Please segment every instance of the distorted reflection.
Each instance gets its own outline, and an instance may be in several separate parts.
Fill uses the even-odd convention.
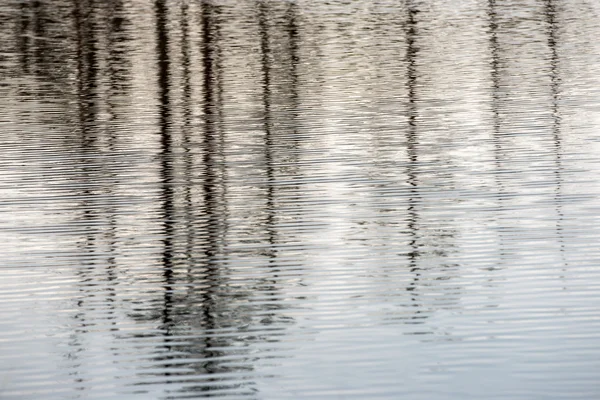
[[[0,397],[12,398],[194,398],[215,396],[261,398],[409,397],[452,398],[466,388],[478,399],[494,390],[499,398],[542,397],[558,392],[593,399],[597,356],[597,258],[598,149],[596,109],[600,99],[594,91],[600,66],[600,46],[594,42],[599,11],[583,0],[567,4],[546,0],[317,2],[305,1],[35,0],[0,4],[1,137],[0,188],[3,194],[0,250],[6,268],[2,311],[10,323],[0,323],[1,359]],[[471,372],[486,381],[485,390],[474,386]]]

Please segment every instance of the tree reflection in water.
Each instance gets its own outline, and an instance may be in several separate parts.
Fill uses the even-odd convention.
[[[65,336],[61,356],[74,388],[84,391],[99,383],[124,391],[178,397],[226,394],[255,395],[265,365],[283,365],[286,345],[297,339],[312,350],[295,347],[293,357],[318,356],[319,346],[335,346],[324,366],[358,347],[354,360],[370,362],[369,357],[392,360],[405,343],[461,341],[453,328],[479,339],[492,330],[474,331],[462,316],[469,284],[483,298],[478,323],[493,325],[483,307],[498,308],[498,295],[486,297],[514,267],[537,251],[548,259],[561,252],[562,279],[566,281],[569,249],[567,192],[569,137],[564,119],[561,8],[554,0],[532,0],[530,8],[495,0],[463,5],[462,15],[443,2],[400,1],[379,12],[382,3],[257,2],[56,0],[10,3],[12,30],[1,27],[11,60],[0,63],[1,71],[18,78],[8,86],[19,104],[12,141],[22,144],[36,195],[31,203],[44,220],[39,231],[22,229],[22,237],[39,239],[39,249],[23,239],[23,249],[35,248],[31,259],[68,275],[74,292],[64,296],[65,318],[56,324]],[[383,345],[362,336],[364,329],[396,337]],[[411,362],[424,370],[432,366],[416,356]],[[297,376],[313,372],[289,362]],[[451,351],[448,359],[463,361]]]

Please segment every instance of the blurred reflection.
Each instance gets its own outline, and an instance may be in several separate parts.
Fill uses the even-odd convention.
[[[551,0],[464,2],[297,2],[60,0],[17,2],[0,6],[10,12],[0,31],[7,44],[1,67],[8,77],[0,86],[11,108],[1,119],[8,132],[0,145],[7,150],[0,185],[17,217],[6,223],[8,264],[42,266],[65,277],[55,295],[62,315],[53,321],[63,365],[74,389],[115,388],[116,394],[176,398],[221,395],[255,396],[266,364],[276,369],[294,357],[302,360],[306,348],[328,347],[322,358],[367,357],[397,357],[405,343],[488,340],[498,333],[478,327],[495,322],[487,315],[472,323],[468,311],[497,308],[508,302],[504,293],[487,296],[514,269],[537,271],[560,262],[566,281],[568,261],[583,240],[566,228],[580,223],[566,199],[579,197],[567,178],[582,170],[566,156],[587,149],[566,134],[564,41],[565,7]],[[513,278],[507,289],[530,295],[526,279]],[[363,335],[365,329],[388,336],[385,343]],[[315,364],[298,362],[297,371],[311,371]],[[497,336],[519,336],[507,328]],[[589,188],[588,199],[598,195]],[[544,320],[548,313],[529,320]]]
[[[433,298],[429,297],[430,290],[439,290],[434,280],[452,280],[457,265],[452,262],[453,242],[456,233],[452,222],[446,221],[435,214],[427,213],[428,200],[421,195],[422,188],[431,177],[425,171],[426,157],[422,152],[434,153],[439,158],[439,163],[447,166],[453,161],[447,161],[443,149],[427,148],[424,143],[439,140],[435,135],[436,125],[440,122],[434,119],[428,124],[425,119],[427,104],[436,100],[427,96],[427,72],[418,68],[431,62],[432,55],[421,51],[419,47],[425,47],[430,39],[425,32],[431,28],[422,22],[424,10],[420,10],[416,2],[406,1],[406,19],[404,24],[406,47],[405,53],[407,102],[406,107],[407,122],[406,131],[406,182],[408,186],[406,217],[409,250],[405,255],[408,260],[408,267],[414,278],[405,288],[410,294],[413,311],[406,322],[410,324],[423,324],[436,308],[454,308],[461,288],[452,285]],[[445,176],[441,173],[438,177],[446,182],[439,184],[439,191],[454,186],[452,174]],[[431,330],[418,328],[410,333],[419,334],[432,334]]]
[[[564,251],[561,222],[564,218],[561,202],[562,172],[563,168],[561,164],[562,144],[560,99],[560,79],[557,36],[558,32],[557,20],[558,10],[552,0],[540,2],[526,14],[525,9],[517,9],[502,2],[488,1],[489,35],[491,62],[493,136],[498,212],[495,216],[499,238],[500,258],[510,260],[518,249],[514,244],[508,244],[513,233],[528,230],[526,235],[533,238],[535,234],[519,224],[515,216],[519,198],[539,185],[538,181],[547,181],[548,186],[555,187],[552,191],[556,218],[553,224],[561,252]],[[536,175],[530,171],[549,161],[554,165],[552,174]],[[530,160],[523,156],[528,153],[536,153],[536,158]],[[536,71],[545,71],[544,77],[540,76]],[[539,24],[531,25],[528,21],[532,19]],[[513,43],[523,43],[519,48]]]
[[[502,57],[498,40],[498,20],[496,0],[488,0],[489,33],[491,60],[491,72],[492,94],[491,106],[493,122],[493,131],[492,138],[494,150],[494,161],[496,173],[495,176],[495,182],[497,189],[497,205],[499,210],[504,211],[504,203],[508,195],[501,177],[503,173],[505,173],[503,164],[504,154],[501,129],[501,112],[502,90],[500,77],[502,72],[500,61]],[[499,242],[499,255],[502,261],[508,257],[503,231],[498,232]],[[497,266],[491,266],[490,269],[494,270]]]
[[[558,39],[557,8],[553,0],[545,0],[545,11],[547,26],[548,46],[550,50],[550,87],[552,99],[552,127],[555,155],[555,168],[554,172],[555,178],[555,207],[557,216],[556,221],[556,233],[558,238],[561,255],[564,261],[565,243],[563,229],[563,220],[564,220],[562,192],[563,180],[562,173],[563,169],[562,162],[562,155],[563,151],[562,147],[561,116],[561,111],[559,105],[561,96],[560,89],[559,61],[558,48]]]
[[[420,274],[417,262],[419,255],[418,234],[419,214],[417,208],[420,201],[418,190],[419,183],[416,169],[418,161],[418,157],[417,148],[418,144],[417,125],[417,105],[416,90],[417,80],[416,59],[418,56],[418,50],[415,43],[417,26],[416,17],[418,10],[415,9],[413,4],[410,1],[407,5],[406,37],[407,47],[406,52],[407,74],[408,104],[408,121],[406,147],[408,159],[407,170],[407,182],[410,187],[410,195],[407,201],[408,205],[407,212],[407,225],[409,233],[411,237],[409,244],[411,250],[408,254],[410,271],[415,274],[414,280],[406,290],[413,291],[418,283]],[[413,301],[417,300],[413,297]]]
[[[155,6],[157,29],[160,123],[163,197],[164,245],[162,267],[164,271],[164,295],[160,329],[164,337],[164,346],[153,360],[161,366],[167,384],[176,376],[187,377],[183,393],[195,393],[229,391],[249,393],[244,387],[252,383],[238,375],[234,381],[222,374],[252,370],[247,347],[239,345],[248,341],[243,332],[252,328],[252,316],[264,306],[251,306],[251,288],[233,283],[227,263],[222,261],[225,254],[229,253],[224,238],[228,236],[227,170],[224,160],[224,133],[222,129],[222,81],[221,18],[219,6],[202,3],[198,12],[202,30],[199,54],[201,65],[189,65],[190,47],[186,40],[190,11],[187,5],[181,6],[179,16],[167,8],[165,1],[157,1]],[[189,120],[192,92],[189,86],[191,69],[200,67],[203,76],[201,101],[202,125],[194,132],[201,135],[198,165],[190,156],[192,127]],[[183,91],[181,99],[173,99],[171,90],[176,84],[169,80],[177,75],[171,57],[173,47],[178,40],[181,46]],[[178,17],[182,31],[179,39],[167,27]],[[183,123],[174,121],[174,104],[183,104]],[[176,159],[182,156],[185,160],[184,175],[174,169],[182,163]],[[175,184],[182,178],[185,182],[181,193]],[[183,343],[172,336],[190,335]],[[194,175],[200,180],[198,190],[193,189],[196,181]],[[174,137],[181,134],[183,139],[175,144]],[[187,289],[181,291],[176,288],[184,283]]]

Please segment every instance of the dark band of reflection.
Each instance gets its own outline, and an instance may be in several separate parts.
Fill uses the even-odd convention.
[[[203,96],[201,100],[204,121],[202,132],[192,130],[192,63],[187,5],[182,3],[180,35],[183,84],[182,99],[177,98],[173,56],[175,47],[169,20],[174,13],[165,0],[156,0],[154,4],[156,26],[155,35],[158,132],[161,149],[158,158],[161,186],[160,202],[163,238],[160,261],[162,268],[161,297],[151,301],[151,308],[136,309],[133,319],[157,321],[164,345],[156,359],[168,384],[174,375],[194,376],[198,384],[187,387],[186,392],[204,392],[241,386],[239,376],[233,384],[223,383],[224,378],[207,378],[201,375],[234,371],[249,371],[253,367],[242,351],[236,366],[219,360],[220,356],[236,354],[225,350],[235,338],[220,337],[218,330],[223,327],[235,327],[247,324],[256,309],[235,310],[228,304],[250,294],[230,292],[224,272],[225,265],[219,258],[223,253],[223,241],[226,234],[226,186],[223,153],[221,66],[219,62],[219,9],[204,3],[201,7],[202,39],[200,47],[201,63],[194,66],[202,71]],[[77,323],[69,343],[68,360],[76,360],[84,350],[82,337],[95,322],[96,305],[86,299],[99,296],[93,287],[100,285],[106,287],[104,324],[109,323],[117,331],[115,311],[120,272],[115,254],[119,253],[116,230],[118,209],[95,201],[98,184],[111,172],[97,167],[86,167],[87,156],[95,157],[102,151],[115,152],[116,131],[120,116],[120,103],[114,99],[126,92],[131,66],[121,44],[126,38],[122,31],[125,21],[121,16],[122,2],[96,3],[90,0],[73,2],[72,38],[76,52],[74,70],[76,77],[73,93],[61,92],[51,94],[55,97],[74,95],[77,106],[73,117],[65,120],[75,125],[77,154],[83,154],[83,165],[75,165],[74,186],[80,186],[82,220],[92,226],[104,223],[108,229],[91,229],[84,236],[81,246],[86,260],[77,272],[81,282],[81,299],[77,301],[78,312],[74,316]],[[55,60],[43,57],[59,53],[51,41],[31,42],[29,32],[22,32],[20,45],[23,68],[35,67],[35,74],[53,74]],[[272,126],[270,62],[266,57],[263,61],[265,73],[264,97],[266,142],[265,149],[268,181],[275,179],[274,154],[275,140]],[[297,49],[293,7],[289,7],[288,23],[291,58],[292,100],[297,102],[295,61]],[[273,248],[276,241],[274,188],[270,184],[266,196],[268,242]],[[22,15],[20,28],[27,30],[33,24],[40,35],[44,34],[43,9],[38,3],[30,3],[36,17]],[[185,332],[188,325],[201,326],[202,332],[177,345],[172,338],[176,334]],[[202,156],[198,165],[190,151],[194,141],[193,133],[201,135]],[[192,170],[202,170],[201,195],[194,197]],[[185,280],[187,284],[198,287],[182,297],[176,287]],[[175,169],[181,163],[176,136],[182,136],[184,172]],[[106,195],[112,195],[114,181],[97,190]],[[174,186],[183,180],[183,202]],[[207,217],[206,229],[198,227],[197,220]],[[84,390],[85,383],[74,370],[74,378]],[[177,120],[177,111],[180,103],[184,122]],[[109,125],[104,125],[103,112],[109,114]],[[21,5],[24,14],[30,12],[30,5]],[[264,42],[268,32],[264,29],[259,40]],[[277,310],[277,305],[262,306],[271,311]],[[261,340],[261,334],[256,334],[251,340]],[[190,357],[205,360],[185,362]],[[181,269],[181,252],[186,261]],[[108,81],[108,90],[102,87]],[[184,245],[179,241],[185,236]],[[184,366],[190,369],[180,372]]]
[[[266,223],[266,229],[268,233],[268,240],[271,246],[275,245],[274,216],[274,190],[273,183],[274,179],[273,156],[273,126],[271,104],[272,100],[271,85],[271,66],[269,42],[269,35],[267,23],[268,13],[268,6],[263,0],[259,4],[259,16],[258,14],[261,55],[261,64],[263,75],[263,97],[262,95],[264,110],[263,124],[265,135],[266,186],[267,184],[266,203],[266,210],[267,214]],[[271,264],[277,256],[273,253],[276,251],[273,246],[270,252]]]
[[[219,285],[225,285],[216,258],[219,254],[221,230],[225,230],[224,222],[225,212],[219,213],[219,204],[226,206],[224,198],[225,183],[219,181],[224,179],[224,171],[220,171],[219,157],[222,150],[222,134],[219,130],[221,103],[221,94],[219,40],[219,9],[203,3],[201,7],[202,29],[202,37],[201,54],[203,66],[203,80],[204,148],[203,163],[206,169],[203,187],[205,212],[208,218],[206,237],[207,242],[204,252],[205,257],[206,279],[209,285],[201,297],[203,310],[203,323],[207,330],[213,330],[219,327],[219,322],[215,319],[218,312]],[[224,354],[213,348],[219,347],[219,340],[212,336],[206,336],[203,345],[204,349],[203,354],[207,359],[216,358]],[[209,361],[203,365],[203,371],[208,374],[227,371],[227,368],[220,368],[218,361]],[[218,388],[218,379],[209,378],[210,385],[203,387],[201,391],[208,391]]]
[[[280,11],[278,6],[265,1],[259,1],[257,8],[258,31],[260,43],[260,64],[262,75],[262,96],[263,114],[262,119],[264,135],[264,167],[266,188],[264,192],[264,222],[261,221],[268,246],[263,253],[268,257],[270,276],[262,281],[260,285],[261,291],[270,296],[270,302],[264,306],[270,311],[264,316],[264,321],[278,320],[277,311],[281,308],[277,301],[277,281],[280,272],[278,246],[280,240],[277,229],[277,198],[279,193],[275,185],[278,178],[278,166],[283,161],[291,164],[298,146],[296,127],[296,120],[298,105],[298,82],[297,69],[298,53],[297,4],[291,2],[287,7],[281,20],[274,18]]]
[[[416,17],[419,12],[411,2],[407,2],[406,41],[407,45],[406,52],[407,76],[408,102],[408,125],[406,142],[408,159],[407,170],[407,182],[410,186],[410,194],[407,211],[408,231],[411,238],[409,244],[411,250],[408,254],[410,271],[414,273],[414,278],[407,290],[413,292],[414,307],[418,307],[416,289],[421,275],[418,264],[419,252],[419,213],[418,208],[421,201],[419,192],[418,165],[418,148],[419,142],[417,122],[418,111],[417,106],[417,59],[419,51],[416,44],[417,30],[417,22]]]
[[[74,12],[77,29],[77,53],[78,91],[79,123],[84,146],[91,145],[95,138],[93,131],[94,123],[96,120],[96,114],[95,91],[97,88],[97,72],[95,28],[91,21],[90,15],[94,15],[92,9],[93,5],[85,1],[76,2]]]
[[[562,223],[564,216],[562,210],[562,187],[563,183],[562,172],[562,148],[560,108],[559,104],[560,96],[560,79],[558,66],[559,60],[557,39],[558,33],[558,25],[556,20],[557,10],[554,0],[544,0],[544,18],[547,27],[546,31],[548,48],[550,52],[549,62],[550,72],[550,83],[552,124],[551,128],[555,162],[555,188],[556,232],[560,246],[560,251],[564,254],[564,237]],[[502,56],[502,48],[498,39],[500,26],[498,21],[499,17],[498,4],[496,0],[488,0],[489,37],[491,60],[492,98],[491,105],[493,117],[493,134],[494,154],[497,173],[495,177],[498,188],[498,205],[500,212],[505,208],[504,203],[508,194],[502,179],[506,155],[509,150],[502,140],[502,122],[501,108],[504,102],[502,94],[503,88],[501,84],[502,72],[501,64]],[[500,235],[500,257],[504,258],[507,256],[502,232]]]
[[[56,156],[63,156],[61,164],[72,173],[61,177],[49,172],[48,179],[65,178],[66,196],[76,199],[69,211],[75,225],[86,226],[85,231],[77,232],[78,268],[73,272],[78,279],[79,294],[73,299],[78,311],[71,316],[75,321],[69,338],[65,359],[69,361],[69,373],[79,389],[85,389],[87,384],[77,368],[82,362],[86,348],[84,336],[99,325],[107,331],[117,331],[117,289],[119,274],[116,258],[117,248],[116,240],[117,208],[111,200],[114,196],[114,186],[109,177],[113,173],[110,166],[96,161],[102,153],[114,154],[115,148],[115,133],[99,116],[101,107],[110,117],[110,124],[116,117],[112,96],[119,96],[125,88],[117,83],[128,79],[128,65],[119,46],[128,39],[122,30],[122,2],[113,0],[108,8],[106,2],[83,1],[50,3],[37,1],[20,2],[17,38],[21,73],[36,75],[43,89],[36,93],[36,100],[42,101],[46,98],[58,108],[59,112],[41,116],[50,126],[67,127],[67,133],[56,143]],[[104,93],[98,82],[103,79],[110,84]],[[103,49],[97,44],[104,38],[109,45]],[[99,313],[104,313],[101,323],[93,317]],[[43,143],[46,130],[39,132]],[[72,52],[71,57],[65,57],[65,52]],[[98,67],[103,62],[105,69]],[[66,158],[64,154],[76,156]]]
[[[271,83],[272,77],[271,56],[269,41],[268,13],[269,14],[268,6],[264,1],[260,1],[258,8],[258,20],[260,41],[261,57],[261,67],[263,75],[263,91],[262,98],[264,110],[263,123],[263,127],[265,136],[264,145],[266,181],[266,194],[265,210],[266,214],[265,227],[269,249],[266,251],[269,258],[269,266],[275,274],[278,272],[276,263],[277,255],[277,250],[276,245],[277,239],[275,227],[275,204],[274,200],[275,192],[274,183],[275,177],[275,173],[273,165],[274,160],[273,147],[274,143],[273,132],[273,115],[271,107],[272,99],[272,94]],[[276,282],[271,282],[271,286]]]
[[[111,123],[118,119],[118,105],[113,102],[113,98],[126,92],[126,86],[121,83],[129,78],[129,64],[121,45],[129,40],[123,29],[125,22],[122,1],[115,0],[108,6],[104,3],[96,4],[92,1],[76,2],[73,14],[77,33],[78,84],[79,124],[80,144],[82,153],[93,158],[100,151],[106,151],[113,155],[117,150],[115,144],[116,139],[114,128]],[[98,278],[106,281],[106,300],[111,331],[118,331],[116,311],[119,306],[117,302],[118,295],[116,287],[119,283],[119,273],[116,259],[117,249],[117,220],[118,208],[110,204],[103,204],[103,200],[93,201],[98,194],[114,196],[114,189],[109,181],[100,190],[82,189],[81,197],[91,199],[81,201],[82,219],[91,227],[103,221],[107,227],[100,231],[91,230],[82,246],[88,260],[93,260],[90,265],[96,264],[96,268],[104,269],[104,273],[98,271],[83,280],[91,281]],[[110,175],[112,171],[82,166],[82,174],[74,183],[78,185],[84,183],[84,187],[94,187],[102,177]],[[110,117],[107,125],[102,123],[97,116],[96,109],[102,104]],[[97,83],[100,75],[104,75],[109,84],[105,94],[99,90]],[[106,38],[108,45],[104,50],[97,49],[95,35],[101,35]],[[99,59],[103,59],[107,67],[104,71],[98,70]],[[88,271],[84,267],[81,271],[81,278],[85,277]],[[78,303],[82,310],[86,308],[83,299]]]
[[[276,299],[278,242],[283,240],[277,230],[277,199],[282,189],[274,185],[282,159],[292,165],[300,143],[296,136],[298,97],[299,33],[296,1],[286,4],[283,18],[273,22],[269,2],[260,3],[256,20],[260,53],[264,140],[264,169],[267,182],[264,199],[263,248],[267,248],[271,269],[270,282],[258,290],[250,284],[242,290],[232,288],[224,258],[227,229],[227,167],[224,162],[223,89],[222,37],[220,30],[225,20],[219,8],[202,1],[197,26],[191,14],[192,3],[181,2],[179,25],[172,23],[177,12],[167,0],[154,0],[155,46],[158,130],[160,151],[157,161],[161,182],[159,203],[161,211],[160,283],[156,283],[149,306],[133,318],[156,322],[158,330],[139,336],[158,336],[163,344],[151,367],[160,371],[148,375],[163,375],[169,383],[176,374],[190,378],[186,393],[203,392],[204,396],[217,389],[239,387],[239,383],[228,384],[222,376],[210,378],[216,373],[248,371],[252,369],[252,358],[234,346],[263,339],[256,333],[252,337],[234,338],[219,334],[219,329],[255,324],[256,314],[274,321],[278,304],[273,302],[244,309],[234,303],[251,302],[251,292],[261,290]],[[420,252],[425,236],[420,229],[422,201],[419,170],[418,81],[418,11],[411,2],[406,21],[406,53],[408,101],[408,125],[406,135],[407,156],[406,181],[410,187],[406,217],[411,251],[406,254],[415,279],[407,288],[416,307],[418,286],[421,277]],[[81,131],[83,147],[95,150],[98,140],[115,133],[98,131],[97,91],[99,78],[105,72],[99,67],[98,26],[88,24],[97,17],[92,6],[101,3],[89,1],[75,2],[77,23],[78,126]],[[116,39],[109,47],[113,61],[107,64],[114,94],[124,91],[119,70],[125,63],[126,54],[115,51]],[[202,123],[197,130],[191,121],[193,104],[201,104]],[[83,203],[84,219],[92,224],[99,218],[89,203]],[[194,98],[192,76],[201,76],[202,98]],[[106,281],[115,281],[115,260],[112,256],[107,263]],[[90,249],[98,246],[98,236],[90,235],[86,245]],[[118,117],[118,105],[109,97],[109,112]],[[122,21],[113,18],[113,24],[97,24],[114,27],[116,37]],[[201,153],[198,158],[190,150],[197,139]],[[235,363],[227,363],[224,356],[239,356]],[[176,91],[178,74],[182,75],[181,92]],[[188,29],[199,29],[200,36],[188,35]],[[200,61],[194,65],[193,53],[198,50]],[[80,317],[83,325],[87,324],[87,317],[83,311]],[[201,171],[199,179],[193,179],[193,171]],[[115,210],[105,209],[106,214],[114,216]],[[110,7],[119,8],[118,2],[110,2]],[[271,45],[275,37],[284,42]],[[178,26],[181,33],[176,33],[172,26]],[[183,121],[178,120],[181,110]]]
[[[563,180],[562,173],[563,169],[562,162],[562,143],[560,107],[559,108],[560,93],[559,57],[558,52],[558,25],[556,18],[558,12],[554,0],[545,0],[545,13],[548,30],[548,44],[550,51],[550,77],[551,81],[550,85],[552,100],[552,108],[553,124],[552,129],[554,145],[555,161],[555,194],[554,198],[557,217],[556,220],[556,231],[560,245],[560,250],[564,260],[565,244],[563,228],[563,222],[564,218],[562,192]]]
[[[502,146],[499,140],[500,130],[500,121],[499,100],[500,82],[499,73],[500,59],[498,37],[498,26],[496,6],[496,0],[488,0],[488,7],[489,29],[489,37],[491,57],[492,100],[493,128],[494,155],[495,157],[496,168],[500,169],[501,150]]]
[[[405,288],[409,295],[411,310],[408,318],[404,314],[402,318],[391,317],[386,319],[401,320],[404,324],[423,325],[431,313],[440,308],[455,307],[455,298],[461,291],[460,287],[446,286],[439,297],[428,299],[421,295],[429,286],[438,285],[431,280],[449,280],[457,266],[448,260],[453,244],[448,240],[454,238],[454,229],[440,224],[443,220],[435,221],[423,211],[425,199],[421,192],[422,178],[420,152],[423,147],[420,128],[420,105],[424,100],[419,98],[419,87],[425,84],[420,79],[421,75],[419,58],[422,57],[418,41],[427,41],[426,28],[421,31],[419,18],[421,11],[413,1],[406,1],[404,28],[406,47],[405,55],[407,100],[406,109],[407,120],[406,133],[406,152],[407,158],[405,171],[408,188],[406,216],[406,230],[408,237],[408,252],[402,255],[408,259],[408,268],[412,275],[412,279]],[[428,329],[422,329],[415,326],[407,333],[421,335],[433,333]],[[435,258],[439,258],[439,264],[429,263]],[[452,175],[443,177],[444,181],[452,180]],[[442,156],[439,162],[444,162]],[[424,127],[423,132],[429,131]],[[439,149],[428,149],[435,151]]]
[[[278,305],[239,306],[250,301],[252,287],[232,286],[227,265],[225,239],[228,234],[227,187],[227,166],[224,159],[225,133],[223,129],[222,46],[221,25],[224,18],[220,7],[202,1],[197,16],[200,34],[199,63],[193,63],[189,20],[192,16],[189,4],[179,6],[179,34],[169,25],[177,13],[165,0],[156,0],[155,7],[159,114],[159,130],[162,148],[160,160],[162,186],[163,250],[162,256],[163,280],[160,318],[153,309],[148,316],[138,315],[140,319],[159,320],[164,345],[154,359],[163,372],[147,374],[164,376],[168,384],[174,376],[186,377],[185,394],[198,393],[208,397],[217,391],[237,391],[242,394],[249,393],[250,378],[228,377],[224,373],[253,371],[252,361],[246,357],[247,347],[232,346],[235,341],[261,340],[262,334],[254,334],[245,339],[218,333],[223,329],[241,329],[240,336],[251,324],[258,307],[275,311]],[[265,228],[270,251],[271,264],[275,267],[275,191],[272,185],[275,175],[273,160],[274,135],[272,125],[271,62],[268,58],[268,28],[265,20],[267,9],[257,20],[260,29],[258,39],[263,50],[262,64],[264,80],[263,93],[265,141],[265,168],[268,186],[265,196]],[[195,100],[190,77],[201,70],[202,97]],[[201,104],[202,122],[198,130],[193,128],[191,106]],[[172,87],[179,85],[174,69],[181,71],[181,99]],[[181,66],[174,63],[176,42],[180,47]],[[260,312],[262,320],[274,320],[275,314]],[[260,286],[266,295],[276,289],[272,281],[270,289]],[[192,179],[195,171],[201,171],[200,181]],[[195,142],[200,150],[199,156],[193,153]],[[189,289],[178,289],[184,282]],[[178,343],[174,342],[173,335],[179,335]]]
[[[489,29],[488,29],[491,58],[491,70],[492,92],[491,107],[493,122],[493,126],[492,139],[494,155],[494,162],[496,170],[495,178],[497,189],[497,199],[499,212],[505,209],[504,202],[508,193],[502,180],[501,174],[504,170],[503,159],[504,161],[504,146],[502,141],[501,122],[501,93],[502,89],[500,80],[501,68],[501,54],[500,45],[498,41],[498,32],[499,26],[496,0],[488,0],[488,9]],[[499,234],[499,245],[500,259],[505,259],[508,255],[505,249],[505,240],[502,231]],[[489,269],[496,269],[493,266]]]
[[[167,13],[165,0],[156,0],[155,4],[156,18],[158,82],[159,106],[159,122],[161,150],[161,172],[163,211],[162,215],[164,228],[164,247],[162,259],[163,274],[164,280],[163,291],[162,328],[165,338],[164,340],[167,360],[171,358],[171,329],[174,322],[172,314],[173,305],[173,294],[174,276],[172,258],[173,260],[173,242],[175,213],[174,212],[173,173],[172,136],[170,128],[171,121],[170,86],[169,76],[170,72],[169,45],[167,31]],[[170,377],[172,364],[166,364],[164,375]]]
[[[182,105],[183,123],[181,128],[182,132],[182,143],[184,170],[184,178],[185,182],[184,193],[184,205],[185,211],[184,215],[186,236],[185,254],[193,254],[194,247],[193,226],[193,209],[194,209],[192,176],[194,170],[192,146],[193,140],[192,120],[193,116],[192,111],[192,101],[191,62],[189,10],[189,4],[186,2],[182,2],[180,11],[181,39],[181,56],[183,80]],[[192,266],[189,265],[186,272],[188,281],[193,282]]]

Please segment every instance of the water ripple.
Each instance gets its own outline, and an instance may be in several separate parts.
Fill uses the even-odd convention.
[[[482,399],[598,399],[600,272],[598,155],[600,47],[596,42],[599,9],[588,1],[378,1],[348,3],[340,1],[127,1],[56,0],[0,3],[0,153],[0,316],[0,397],[10,399],[172,399],[222,397],[229,399],[342,398]]]

